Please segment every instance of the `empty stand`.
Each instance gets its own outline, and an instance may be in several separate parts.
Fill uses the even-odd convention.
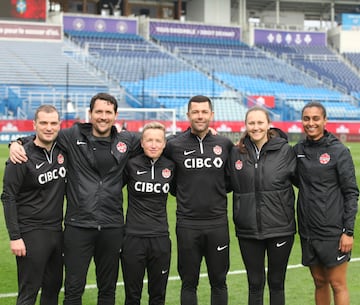
[[[295,48],[280,46],[269,50],[265,47],[265,52],[257,48],[252,48],[240,42],[225,43],[219,40],[198,40],[179,37],[157,36],[152,38],[168,49],[216,79],[246,96],[257,95],[264,95],[275,96],[277,101],[273,111],[284,120],[299,119],[300,114],[291,110],[292,104],[285,101],[290,100],[302,100],[303,102],[316,100],[323,102],[333,101],[347,103],[350,118],[356,117],[353,107],[353,99],[342,91],[337,90],[329,83],[317,78],[318,72],[307,73],[306,68],[300,65],[296,65],[281,57],[284,53],[295,58],[297,54],[310,54],[314,57],[334,56],[330,49],[323,47]],[[342,117],[336,114],[336,118]]]
[[[34,110],[41,104],[47,103],[55,106],[60,110],[66,111],[66,105],[68,101],[71,101],[76,109],[88,108],[90,97],[95,93],[101,91],[108,91],[108,83],[101,78],[95,71],[87,68],[66,53],[67,45],[62,42],[5,41],[0,41],[0,83],[8,87],[4,92],[4,97],[12,96],[5,108],[15,114],[17,109],[22,107],[22,113],[27,114],[32,118]]]
[[[239,41],[222,39],[184,38],[163,35],[151,37],[149,41],[136,34],[103,33],[72,31],[67,31],[65,40],[61,42],[0,41],[0,112],[16,115],[20,108],[23,113],[31,115],[36,107],[43,103],[50,103],[61,109],[64,114],[78,116],[83,115],[91,97],[98,92],[115,90],[122,107],[171,108],[177,109],[178,118],[186,119],[187,103],[191,96],[201,94],[211,97],[216,106],[216,119],[221,120],[241,120],[246,113],[248,96],[263,95],[275,97],[275,107],[270,110],[273,117],[285,120],[300,120],[299,110],[306,102],[315,100],[325,103],[329,109],[329,119],[360,119],[357,102],[360,95],[360,83],[358,73],[327,47],[298,47],[263,45],[259,47],[251,47]],[[346,57],[354,67],[360,64],[360,57],[349,53]],[[77,110],[70,113],[69,109]]]

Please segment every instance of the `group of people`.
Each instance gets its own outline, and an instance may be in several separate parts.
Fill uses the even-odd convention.
[[[285,305],[284,287],[286,270],[296,230],[295,205],[295,198],[292,184],[298,188],[297,211],[298,228],[302,249],[302,264],[309,267],[315,284],[315,305],[330,305],[332,291],[335,305],[349,305],[350,301],[346,281],[347,263],[350,259],[353,242],[354,224],[358,207],[358,189],[353,161],[349,150],[333,135],[326,130],[327,114],[322,103],[310,102],[302,109],[301,118],[306,137],[293,147],[288,144],[287,137],[281,130],[270,127],[269,113],[264,109],[256,106],[248,110],[245,118],[246,132],[234,148],[229,158],[227,173],[233,193],[233,218],[243,260],[247,271],[248,285],[248,305],[262,305],[265,283],[267,278],[271,305]],[[265,255],[267,255],[268,272],[265,276]]]
[[[214,114],[211,101],[208,97],[199,95],[191,98],[188,104],[189,130],[166,139],[164,126],[156,121],[145,125],[140,137],[127,131],[118,132],[114,126],[117,113],[117,100],[109,94],[99,93],[92,98],[89,111],[90,123],[78,123],[70,128],[60,130],[59,113],[51,106],[41,106],[36,113],[34,122],[35,136],[10,144],[10,158],[6,164],[2,197],[11,250],[17,259],[19,290],[17,304],[34,304],[41,287],[41,304],[56,305],[62,282],[62,262],[65,266],[64,305],[81,304],[90,262],[94,258],[98,291],[98,305],[115,305],[115,293],[120,261],[125,285],[125,305],[140,304],[144,275],[147,270],[149,305],[164,305],[171,255],[171,241],[169,237],[166,204],[169,192],[176,197],[177,207],[176,214],[177,264],[181,282],[180,305],[196,305],[201,261],[205,258],[211,289],[210,305],[226,305],[228,301],[226,278],[229,267],[229,233],[227,211],[227,193],[233,192],[233,218],[241,254],[248,274],[248,305],[262,305],[266,277],[269,285],[271,305],[285,305],[284,285],[287,266],[296,231],[294,184],[298,189],[297,218],[302,250],[302,263],[309,268],[314,279],[316,305],[329,305],[333,290],[335,305],[349,305],[349,295],[346,283],[347,262],[350,260],[358,197],[354,165],[349,150],[334,136],[326,130],[326,110],[321,103],[309,103],[302,109],[302,121],[306,137],[293,147],[289,145],[286,134],[279,129],[272,128],[268,112],[263,108],[255,106],[248,111],[245,118],[246,132],[235,146],[228,138],[216,134],[210,127]],[[122,188],[126,185],[128,193],[128,206],[124,222]],[[62,241],[62,210],[64,193],[67,201]],[[267,278],[265,270],[265,255],[268,263]]]

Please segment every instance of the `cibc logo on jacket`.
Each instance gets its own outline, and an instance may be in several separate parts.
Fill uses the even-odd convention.
[[[66,176],[66,171],[65,167],[61,167],[59,168],[53,169],[39,175],[38,178],[38,182],[42,185],[52,181],[52,180],[56,180],[61,178],[65,178]]]
[[[211,168],[212,168],[214,164],[215,169],[216,168],[221,168],[224,162],[223,161],[221,158],[222,157],[217,157],[213,160],[210,158],[189,158],[184,160],[184,164],[185,168],[192,169]]]
[[[161,183],[157,183],[145,182],[137,181],[134,186],[134,187],[137,192],[148,193],[159,193],[163,192],[164,193],[168,193],[170,189],[170,187],[169,183],[165,183],[162,185]]]

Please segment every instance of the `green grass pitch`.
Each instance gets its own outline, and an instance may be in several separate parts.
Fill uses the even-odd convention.
[[[287,304],[296,305],[303,305],[314,304],[314,290],[311,276],[308,269],[301,266],[301,255],[298,235],[295,242],[290,258],[286,281],[286,296]],[[10,305],[15,304],[17,287],[15,257],[10,253],[8,237],[3,216],[3,210],[1,207],[0,215],[0,304],[5,305]],[[247,281],[237,241],[235,237],[231,214],[231,195],[229,195],[229,217],[231,241],[230,246],[230,271],[227,278],[229,297],[229,305],[247,305]],[[170,197],[168,203],[168,213],[172,243],[172,260],[167,292],[166,304],[171,305],[175,305],[179,304],[180,286],[180,281],[178,277],[176,266],[175,210],[176,206],[174,198]],[[351,298],[351,304],[355,305],[360,304],[360,242],[357,237],[360,233],[360,222],[358,217],[355,230],[355,244],[353,252],[353,260],[350,262],[348,270],[348,282]],[[95,305],[97,298],[97,291],[93,263],[88,274],[87,287],[83,297],[83,305]],[[203,262],[198,293],[198,305],[206,305],[210,304],[210,290],[205,265]],[[358,183],[360,178],[360,143],[346,143],[351,151],[356,168]],[[9,152],[6,144],[0,146],[0,165],[1,187],[5,161]],[[124,291],[122,281],[122,276],[120,271],[116,296],[116,305],[124,304]],[[142,305],[148,304],[147,291],[147,285],[145,281],[143,292]],[[268,292],[266,289],[265,294],[265,304],[268,304]],[[63,292],[61,292],[59,303],[62,303],[63,296]]]

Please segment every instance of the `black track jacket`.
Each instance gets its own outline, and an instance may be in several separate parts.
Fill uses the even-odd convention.
[[[57,141],[66,152],[68,156],[68,182],[66,194],[67,198],[67,205],[65,219],[65,224],[79,227],[90,228],[109,228],[120,227],[124,225],[123,204],[123,196],[122,192],[123,182],[123,172],[127,162],[131,154],[140,147],[139,140],[135,135],[125,131],[118,133],[113,125],[111,132],[111,152],[116,161],[116,165],[102,178],[96,163],[92,141],[92,124],[88,123],[77,123],[73,127],[61,130]]]
[[[225,178],[225,167],[228,156],[233,144],[229,139],[218,135],[212,135],[210,132],[201,140],[189,130],[168,140],[164,154],[175,162],[176,166],[175,173],[175,181],[172,183],[177,187],[171,194],[176,195],[177,205],[177,225],[190,228],[207,227],[211,228],[217,225],[222,225],[227,224],[227,196]]]
[[[300,236],[304,238],[327,240],[338,240],[344,228],[354,230],[355,219],[358,207],[358,198],[359,192],[356,180],[354,165],[349,149],[342,144],[336,137],[326,130],[324,135],[319,141],[313,141],[306,139],[299,142],[294,148],[297,158],[297,175],[299,191],[297,206],[298,215],[299,231]]]
[[[292,148],[288,143],[286,139],[279,137],[270,138],[268,142],[263,145],[258,160],[253,144],[248,136],[244,140],[248,153],[241,153],[238,147],[234,147],[229,158],[227,174],[230,176],[230,184],[233,191],[233,219],[235,226],[237,236],[243,238],[263,239],[275,237],[292,235],[296,233],[295,212],[295,198],[291,178],[294,175],[296,166],[296,159]]]
[[[28,162],[17,164],[7,161],[4,176],[3,191],[1,198],[3,202],[5,219],[10,239],[15,240],[20,239],[22,233],[38,229],[42,229],[58,231],[62,231],[63,208],[66,180],[66,174],[67,158],[55,142],[49,152],[33,143],[34,136],[31,140],[23,146],[28,156]]]
[[[174,177],[174,172],[175,164],[164,156],[160,156],[155,162],[143,154],[141,154],[129,160],[125,171],[126,175],[128,194],[128,206],[126,216],[126,235],[139,235],[142,237],[169,236],[166,205],[171,182]]]

